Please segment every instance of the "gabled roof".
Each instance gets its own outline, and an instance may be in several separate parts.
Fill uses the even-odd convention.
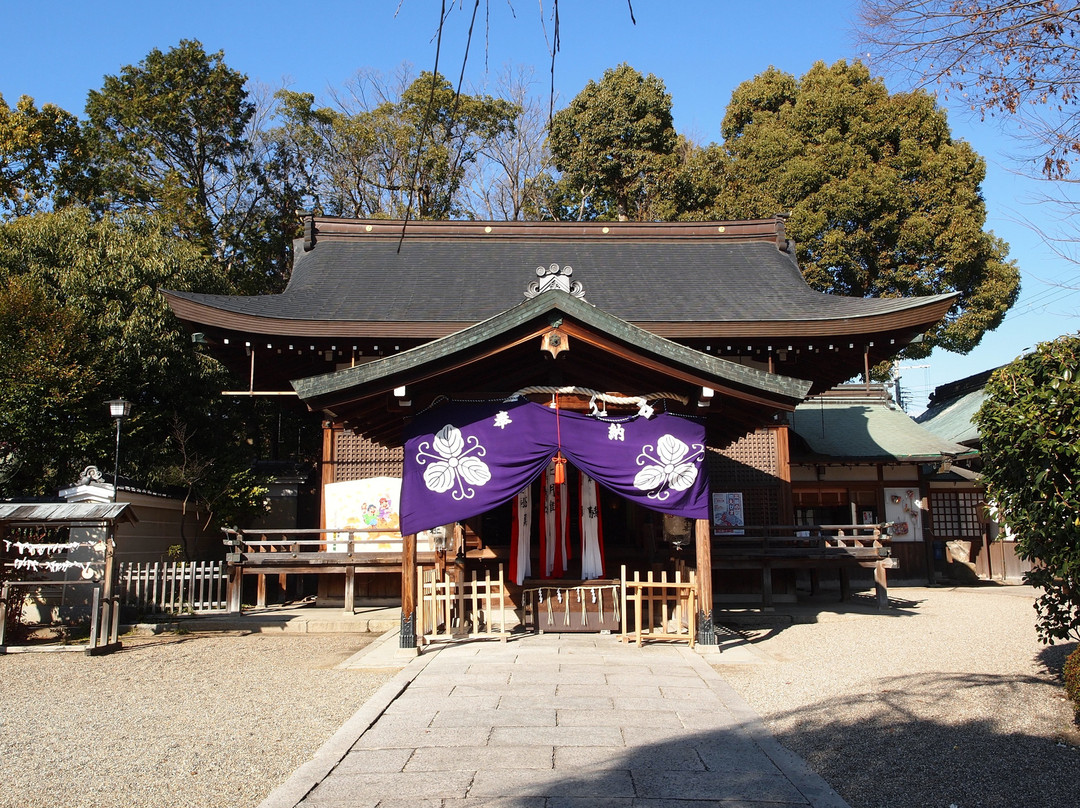
[[[811,383],[760,371],[699,352],[638,328],[563,291],[550,290],[489,319],[448,336],[395,355],[333,373],[294,381],[292,386],[307,406],[353,424],[379,441],[394,443],[405,412],[387,403],[393,389],[405,386],[414,409],[437,397],[461,391],[507,395],[534,385],[576,386],[633,395],[673,391],[695,408],[703,386],[716,391],[726,417],[743,432],[749,423],[760,425],[774,412],[793,409],[808,391]],[[555,357],[541,350],[541,336],[555,327],[570,346]]]
[[[134,523],[138,521],[129,503],[0,503],[0,524],[27,524],[32,525],[55,524],[75,525],[86,524],[115,524],[123,522]]]
[[[938,387],[932,393],[927,410],[914,419],[924,428],[943,438],[969,446],[977,446],[980,439],[978,428],[974,422],[974,416],[986,398],[985,386],[994,368]]]
[[[880,385],[860,385],[844,386],[825,395],[815,397],[798,406],[791,417],[792,428],[803,445],[792,441],[792,462],[929,462],[949,458],[971,456],[977,453],[966,447],[944,439],[922,427],[896,405]]]

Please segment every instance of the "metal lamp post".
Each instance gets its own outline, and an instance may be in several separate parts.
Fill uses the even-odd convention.
[[[106,402],[110,415],[116,421],[116,442],[114,472],[114,484],[113,501],[116,502],[119,484],[118,472],[119,468],[120,433],[121,421],[130,415],[132,403],[121,398],[112,400]]]

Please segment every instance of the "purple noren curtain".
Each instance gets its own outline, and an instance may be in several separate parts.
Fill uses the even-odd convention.
[[[605,419],[551,408],[523,400],[449,404],[420,414],[406,431],[400,524],[403,535],[471,517],[509,500],[542,472],[559,449],[570,462],[611,491],[652,510],[693,518],[708,518],[708,482],[705,464],[705,429],[699,420],[666,414]]]

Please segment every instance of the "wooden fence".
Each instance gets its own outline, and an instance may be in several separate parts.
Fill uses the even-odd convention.
[[[645,580],[641,580],[639,571],[634,571],[632,580],[627,578],[627,571],[624,564],[621,573],[622,599],[622,629],[621,638],[624,643],[632,639],[640,648],[645,640],[686,640],[691,648],[695,646],[696,634],[697,605],[696,601],[697,585],[695,573],[690,571],[688,580],[684,580],[680,571],[675,571],[673,580],[669,581],[666,571],[662,571],[658,580],[650,570]],[[632,613],[633,627],[630,622]]]
[[[460,584],[450,576],[440,580],[435,568],[421,566],[418,570],[418,585],[420,601],[417,611],[417,637],[421,647],[435,640],[461,639],[471,637],[497,637],[504,640],[509,636],[506,618],[507,597],[503,568],[500,563],[495,579],[489,569],[484,570],[484,578],[479,578],[476,571],[472,571],[471,578]]]
[[[228,576],[225,561],[205,562],[176,562],[160,563],[120,562],[115,589],[122,606],[133,607],[142,613],[177,613],[226,610]]]

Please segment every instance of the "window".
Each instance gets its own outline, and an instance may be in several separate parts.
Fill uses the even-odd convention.
[[[932,491],[930,496],[931,500],[931,516],[934,535],[939,538],[968,537],[980,537],[982,533],[982,526],[984,519],[984,501],[981,491]]]

